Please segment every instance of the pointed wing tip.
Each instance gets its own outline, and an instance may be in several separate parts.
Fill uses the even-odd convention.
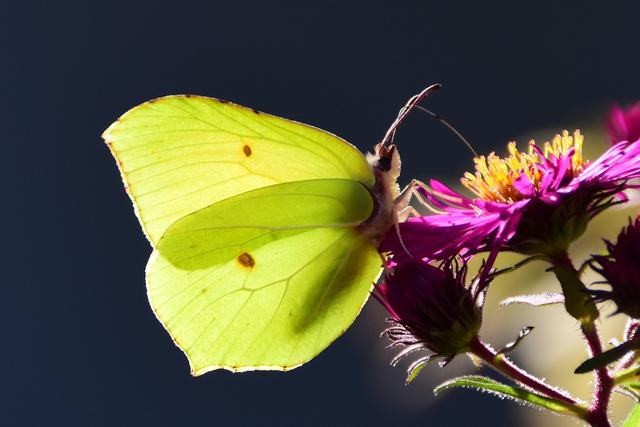
[[[239,104],[235,104],[225,100],[217,98],[194,94],[186,93],[181,94],[174,94],[157,97],[148,100],[129,108],[126,112],[121,115],[110,125],[102,132],[101,137],[108,145],[112,142],[112,138],[111,133],[127,116],[147,106],[175,99],[187,98],[190,99],[197,99],[207,101],[213,101],[222,104],[232,104],[237,106],[241,106]],[[255,109],[254,112],[259,113]]]
[[[112,130],[118,125],[120,121],[123,116],[120,116],[120,117],[110,124],[100,135],[103,140],[106,144],[110,146],[112,142]]]

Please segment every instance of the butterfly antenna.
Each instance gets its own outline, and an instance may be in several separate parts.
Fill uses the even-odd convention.
[[[432,117],[439,121],[448,128],[468,147],[475,157],[479,157],[479,155],[468,141],[456,128],[443,118],[437,114],[423,107],[418,105],[414,105],[413,109],[415,108],[428,114]]]
[[[385,134],[380,144],[385,145],[393,140],[397,128],[403,121],[411,110],[417,106],[423,100],[433,92],[441,87],[443,85],[437,83],[427,87],[419,93],[410,98],[402,109],[400,110],[398,115]]]

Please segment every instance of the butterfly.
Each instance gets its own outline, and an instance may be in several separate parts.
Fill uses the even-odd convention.
[[[383,235],[398,222],[398,212],[408,206],[407,193],[399,190],[400,159],[395,145],[389,143],[397,125],[411,108],[440,85],[432,85],[409,101],[383,139],[367,157],[348,142],[325,131],[222,100],[192,95],[176,95],[151,100],[126,112],[102,134],[114,157],[136,214],[153,249],[146,268],[147,293],[153,311],[176,344],[186,354],[193,376],[220,368],[234,371],[259,370],[287,370],[300,366],[321,352],[350,326],[362,308],[382,270],[382,258],[376,247]]]

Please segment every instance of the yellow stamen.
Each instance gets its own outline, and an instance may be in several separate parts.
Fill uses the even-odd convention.
[[[461,180],[462,184],[484,200],[506,203],[511,203],[525,198],[514,186],[514,181],[524,173],[537,190],[543,175],[539,168],[543,161],[534,149],[535,141],[530,140],[528,152],[520,152],[516,147],[516,143],[511,141],[508,145],[509,156],[502,158],[492,153],[487,156],[481,156],[474,158],[475,168],[475,174],[467,172]],[[577,129],[571,137],[565,129],[561,135],[556,135],[551,142],[545,142],[543,152],[545,159],[552,155],[556,157],[567,156],[572,149],[574,150],[569,167],[571,176],[575,176],[580,173],[586,164],[582,155],[583,137]]]

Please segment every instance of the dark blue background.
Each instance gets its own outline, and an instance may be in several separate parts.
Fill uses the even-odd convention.
[[[194,93],[224,98],[333,131],[367,151],[380,138],[406,98],[431,82],[444,82],[446,87],[426,104],[455,123],[480,151],[502,148],[505,141],[542,126],[572,126],[573,117],[588,110],[602,111],[612,100],[624,101],[640,98],[637,6],[573,5],[512,2],[498,6],[457,2],[323,2],[321,7],[298,2],[158,2],[24,2],[3,4],[0,19],[2,62],[0,69],[3,196],[2,363],[0,425],[333,425],[492,425],[491,416],[503,416],[498,426],[517,423],[511,404],[482,395],[461,391],[447,393],[431,406],[404,406],[398,401],[435,398],[420,384],[404,388],[402,369],[371,362],[370,354],[384,343],[376,339],[385,315],[371,303],[352,329],[313,362],[289,373],[211,373],[196,379],[189,377],[186,360],[155,319],[145,298],[144,267],[150,249],[140,230],[114,164],[99,135],[121,113],[146,99],[172,93]],[[411,177],[457,176],[469,166],[469,153],[452,135],[434,121],[416,113],[400,131],[397,138],[404,160],[403,183]],[[375,375],[388,370],[383,387]]]

